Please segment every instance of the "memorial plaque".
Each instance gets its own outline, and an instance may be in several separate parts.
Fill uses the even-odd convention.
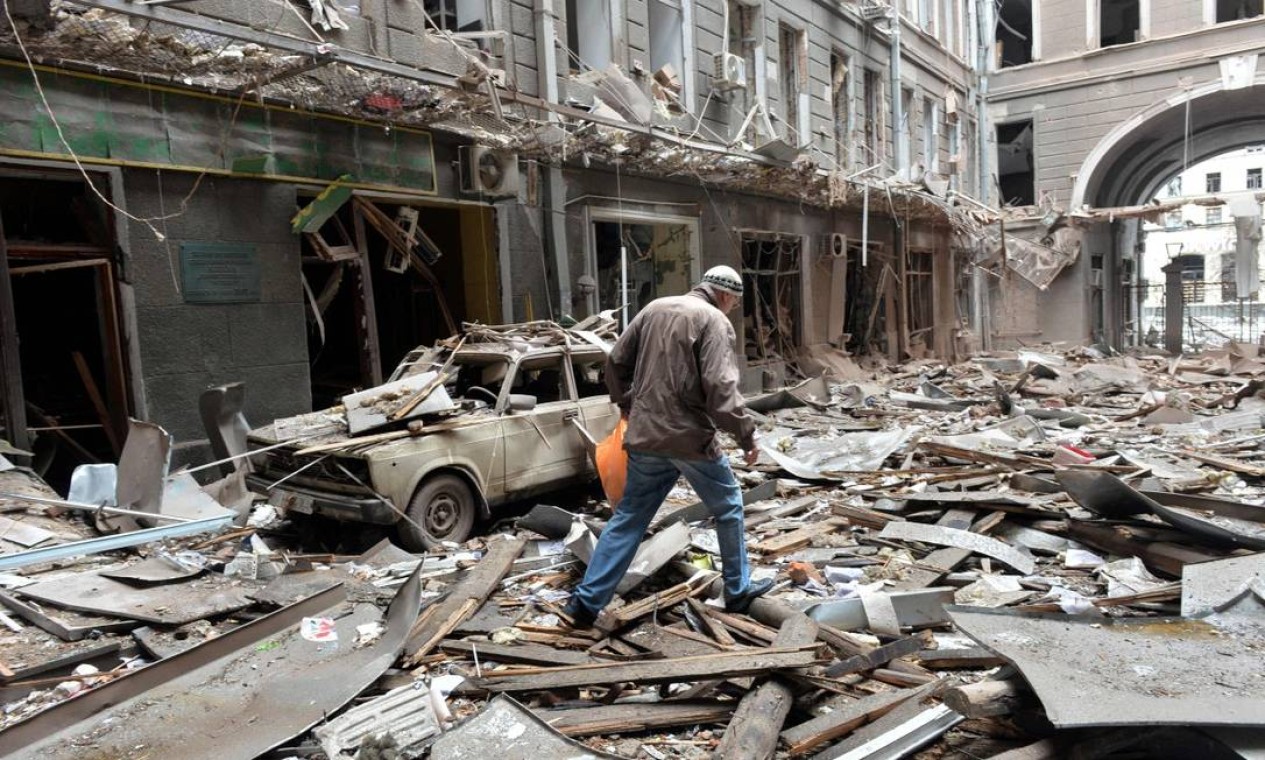
[[[260,271],[257,250],[252,244],[187,242],[180,245],[181,276],[184,302],[189,303],[232,303],[257,302],[261,299]]]

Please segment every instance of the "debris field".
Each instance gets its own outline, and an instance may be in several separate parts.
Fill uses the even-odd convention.
[[[746,537],[755,578],[775,577],[775,590],[741,615],[723,612],[715,534],[687,486],[676,488],[658,515],[616,597],[591,630],[574,629],[562,611],[611,509],[603,499],[564,492],[542,496],[465,543],[410,554],[388,540],[353,548],[352,538],[322,552],[303,539],[302,520],[245,491],[240,470],[204,487],[182,472],[161,480],[161,510],[131,509],[146,479],[119,463],[115,506],[81,509],[19,466],[0,473],[0,623],[1,755],[14,757],[525,758],[950,758],[1247,757],[1261,747],[1265,715],[1265,399],[1260,397],[1265,360],[1254,346],[1234,345],[1195,356],[1107,356],[1094,349],[1046,346],[948,365],[930,360],[864,368],[839,355],[820,362],[834,374],[750,399],[763,455],[754,468],[732,460],[746,491]]]

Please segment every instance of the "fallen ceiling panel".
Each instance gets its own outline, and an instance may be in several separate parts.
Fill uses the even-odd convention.
[[[1116,619],[994,611],[954,606],[947,609],[957,628],[1016,666],[1042,702],[1050,721],[1058,728],[1149,725],[1226,726],[1265,726],[1265,681],[1259,644],[1265,637],[1265,619],[1258,618],[1256,626],[1246,626],[1241,619],[1221,624],[1216,617],[1196,620],[1177,618]]]
[[[420,582],[415,571],[392,600],[381,636],[366,646],[357,647],[358,627],[383,620],[381,613],[374,605],[357,604],[345,615],[343,587],[336,587],[142,669],[39,714],[0,733],[0,756],[19,758],[145,757],[219,760],[257,756],[307,730],[360,693],[395,660],[420,607]],[[317,642],[301,637],[300,621],[307,616],[333,617],[337,640]]]
[[[178,625],[243,609],[253,603],[245,589],[220,575],[183,583],[138,587],[94,573],[81,573],[72,576],[24,587],[17,591],[21,596],[73,610],[119,618],[171,625]]]

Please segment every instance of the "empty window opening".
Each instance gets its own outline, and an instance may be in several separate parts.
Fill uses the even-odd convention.
[[[126,435],[130,396],[118,292],[118,261],[110,213],[78,177],[59,180],[0,176],[0,217],[3,223],[17,344],[4,347],[18,356],[20,371],[16,377],[0,377],[0,388],[14,397],[26,420],[15,410],[14,420],[0,419],[0,437],[34,453],[31,465],[53,488],[64,494],[76,465],[116,461]],[[97,175],[97,186],[108,188],[109,182]]]
[[[997,67],[1002,68],[1027,64],[1033,62],[1033,29],[1032,0],[1002,0],[997,18],[995,41]]]
[[[1255,189],[1257,190],[1262,189],[1262,168],[1248,168],[1246,178],[1246,188],[1250,190]]]
[[[1135,42],[1140,39],[1140,0],[1100,0],[1099,27],[1101,48]]]
[[[1183,285],[1183,295],[1185,303],[1202,303],[1205,299],[1205,257],[1201,254],[1188,254],[1175,257],[1173,261],[1179,266]]]
[[[1021,206],[1034,205],[1036,201],[1033,144],[1033,123],[1030,119],[997,126],[998,181],[1003,204]]]
[[[865,166],[876,164],[883,158],[884,153],[882,143],[883,130],[882,105],[882,82],[880,72],[867,69],[864,74],[861,122],[864,130],[863,143],[867,153],[862,162]]]
[[[830,63],[831,78],[830,89],[832,113],[834,153],[836,168],[850,167],[849,144],[847,137],[849,122],[848,74],[849,76],[848,59],[843,53],[836,51],[831,54]]]
[[[566,10],[567,18],[567,42],[569,66],[572,71],[602,70],[608,67],[612,60],[612,27],[610,15],[610,4],[605,0],[567,0]]]
[[[902,88],[900,93],[901,103],[901,122],[899,126],[899,140],[904,150],[903,159],[898,169],[907,168],[912,153],[914,116],[913,112],[914,102],[914,94],[911,88]]]
[[[746,355],[749,363],[762,363],[780,360],[793,361],[801,344],[799,318],[800,308],[800,288],[801,242],[800,237],[754,233],[747,233],[742,238],[743,277],[744,281],[743,312]]]
[[[1221,192],[1222,185],[1220,172],[1211,172],[1206,175],[1206,182],[1205,184],[1207,193],[1214,193]]]
[[[928,348],[934,343],[932,333],[935,327],[934,293],[933,280],[933,256],[931,251],[909,251],[906,272],[906,287],[908,295],[906,303],[906,315],[909,332],[909,343],[911,347],[920,343]]]
[[[691,223],[625,223],[597,221],[593,228],[598,286],[599,309],[618,309],[627,302],[629,320],[655,298],[688,293],[694,283],[695,229]],[[621,257],[626,256],[627,297],[621,297],[620,290],[624,273]]]
[[[487,30],[487,5],[485,0],[424,0],[424,8],[432,28],[452,32],[474,32]]]
[[[801,94],[805,92],[806,61],[801,59],[806,57],[806,36],[804,32],[785,25],[779,25],[779,53],[781,84],[786,126],[786,141],[798,146],[804,142],[804,136],[801,129]]]
[[[1219,207],[1211,207],[1206,209],[1206,225],[1217,225],[1221,224],[1223,219],[1222,214],[1222,209]]]
[[[1252,18],[1265,14],[1265,0],[1216,0],[1216,22],[1221,23]]]
[[[932,173],[939,173],[940,169],[939,155],[940,151],[940,121],[941,115],[939,105],[930,98],[925,98],[923,104],[923,136],[925,164],[926,170]]]
[[[678,79],[685,76],[683,18],[682,0],[649,0],[649,42],[652,71],[656,72],[668,66],[672,71],[672,77]]]

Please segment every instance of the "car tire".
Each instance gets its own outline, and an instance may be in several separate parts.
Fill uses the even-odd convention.
[[[405,550],[420,552],[438,548],[445,542],[461,543],[468,538],[473,529],[476,516],[476,500],[468,484],[459,476],[448,474],[441,474],[426,479],[410,501],[406,513],[408,519],[399,521],[400,538]]]

